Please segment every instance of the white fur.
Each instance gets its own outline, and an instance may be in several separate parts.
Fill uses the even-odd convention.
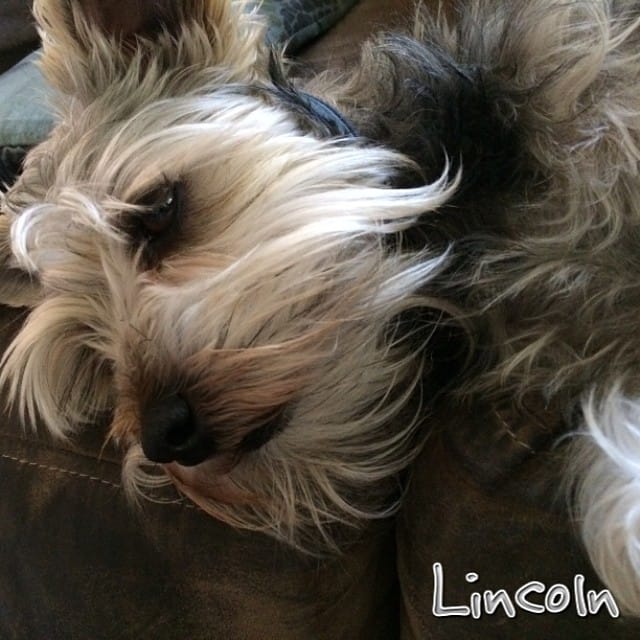
[[[598,398],[592,393],[582,402],[586,433],[574,447],[574,472],[579,478],[579,491],[576,495],[576,516],[581,528],[585,544],[595,568],[603,580],[615,594],[620,605],[629,612],[637,613],[640,600],[640,489],[640,401],[636,398],[625,397],[619,385],[614,385],[605,397]]]

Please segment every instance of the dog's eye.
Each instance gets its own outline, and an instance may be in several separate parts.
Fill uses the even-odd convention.
[[[122,228],[129,238],[133,250],[142,249],[142,265],[146,268],[154,268],[171,249],[180,234],[181,224],[185,198],[185,184],[179,181],[173,182],[167,182],[150,192],[138,201],[139,210],[124,217],[122,224]]]
[[[183,184],[178,182],[164,184],[158,189],[145,196],[141,204],[145,207],[138,220],[143,229],[147,232],[147,236],[151,238],[158,236],[172,229],[173,226],[179,219],[182,207],[183,195]]]

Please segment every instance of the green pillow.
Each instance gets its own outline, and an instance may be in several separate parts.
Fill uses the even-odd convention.
[[[263,0],[260,9],[268,19],[270,26],[267,37],[269,42],[286,44],[289,53],[294,53],[305,44],[314,39],[326,31],[342,17],[356,4],[358,0]]]
[[[32,146],[44,139],[53,125],[53,117],[47,107],[48,101],[48,88],[35,62],[41,54],[37,51],[31,54],[0,76],[0,147]]]

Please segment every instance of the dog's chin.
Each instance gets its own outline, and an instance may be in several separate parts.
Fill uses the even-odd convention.
[[[204,486],[208,484],[216,484],[218,478],[226,477],[233,468],[226,459],[216,456],[197,464],[189,465],[173,462],[164,464],[163,467],[169,475],[171,477],[184,484],[192,486]]]
[[[215,507],[215,503],[228,504],[243,504],[252,501],[250,494],[236,485],[232,477],[232,471],[238,463],[237,459],[232,463],[228,457],[216,456],[196,465],[187,466],[174,462],[163,465],[168,476],[180,492],[205,511],[215,517],[220,518],[220,513]]]

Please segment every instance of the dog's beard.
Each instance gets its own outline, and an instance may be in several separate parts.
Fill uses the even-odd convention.
[[[212,407],[200,407],[210,418],[219,451],[212,459],[193,468],[173,464],[166,467],[178,486],[195,502],[214,515],[239,527],[268,531],[301,548],[318,550],[332,544],[332,527],[339,523],[355,524],[364,519],[384,516],[395,507],[395,487],[389,486],[415,455],[419,444],[418,427],[422,419],[421,404],[416,401],[424,373],[422,359],[401,340],[396,344],[371,330],[376,326],[352,317],[306,338],[293,340],[293,352],[281,352],[278,344],[244,349],[235,354],[225,354],[224,349],[211,352],[212,364],[195,381],[213,392]],[[241,447],[258,413],[271,412],[274,401],[283,407],[276,407],[280,422],[276,434],[258,450],[245,452]],[[249,378],[231,364],[237,357],[251,363]],[[219,355],[224,384],[207,382],[217,374],[213,360]],[[131,480],[147,484],[140,468],[133,464]],[[376,314],[373,304],[368,311]]]

